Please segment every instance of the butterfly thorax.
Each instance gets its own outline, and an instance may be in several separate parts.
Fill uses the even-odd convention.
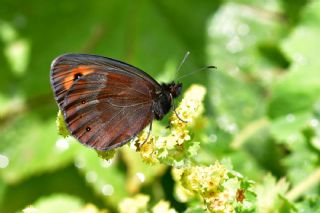
[[[161,86],[161,90],[156,94],[157,96],[153,106],[153,110],[155,118],[155,119],[160,120],[169,112],[172,106],[173,99],[179,96],[181,92],[182,86],[182,84],[180,83],[171,82],[173,83],[165,84],[163,83]]]

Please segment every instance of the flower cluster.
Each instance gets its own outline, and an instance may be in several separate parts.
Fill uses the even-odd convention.
[[[150,199],[149,196],[141,194],[138,194],[131,198],[126,198],[119,203],[118,209],[120,213],[135,213],[146,212],[147,210],[147,205]]]
[[[167,131],[161,135],[157,136],[151,134],[148,138],[148,133],[146,130],[141,133],[134,142],[135,147],[140,147],[139,151],[144,161],[152,164],[160,162],[171,165],[184,165],[183,161],[196,154],[199,147],[199,142],[191,142],[191,137],[189,127],[194,124],[195,120],[200,117],[204,109],[202,104],[206,91],[204,87],[197,85],[192,85],[186,92],[180,104],[176,109],[176,115],[174,112],[170,118],[170,131]]]
[[[158,213],[176,213],[176,211],[172,208],[170,208],[170,204],[167,202],[162,200],[152,207],[151,211],[148,211],[148,203],[150,199],[149,196],[141,194],[137,194],[137,195],[131,198],[127,198],[122,201],[119,205],[119,209],[118,209],[120,213],[143,213],[147,212]]]
[[[58,113],[56,121],[56,124],[58,129],[58,133],[65,138],[69,136],[70,135],[69,130],[68,130],[61,110],[59,110]]]
[[[173,175],[177,183],[176,193],[179,199],[185,202],[189,199],[197,195],[199,195],[203,200],[208,211],[213,212],[235,212],[240,209],[249,209],[253,206],[248,206],[248,202],[246,202],[246,196],[251,193],[251,187],[252,183],[244,180],[238,173],[231,172],[218,162],[209,166],[196,166],[177,169],[178,168],[173,169]]]
[[[176,213],[176,210],[172,208],[170,208],[170,203],[166,201],[162,200],[161,200],[152,208],[152,212],[155,213]]]

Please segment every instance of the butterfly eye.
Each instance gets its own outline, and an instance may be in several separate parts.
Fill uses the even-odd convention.
[[[90,127],[86,127],[86,131],[88,132],[92,129]]]
[[[181,93],[182,88],[182,84],[180,83],[176,84],[174,83],[173,82],[171,86],[170,84],[170,93],[172,94],[173,98],[174,98],[178,97]]]
[[[80,78],[82,75],[81,73],[76,73],[74,76],[74,81]]]

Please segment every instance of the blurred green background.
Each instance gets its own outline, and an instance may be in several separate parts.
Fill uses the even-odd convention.
[[[180,0],[134,0],[78,1],[0,0],[0,212],[16,212],[31,204],[48,201],[59,195],[70,205],[78,206],[91,202],[99,208],[107,208],[115,212],[119,200],[140,192],[150,195],[153,203],[162,199],[170,201],[173,207],[182,212],[187,205],[176,200],[173,191],[174,184],[169,169],[162,165],[150,166],[143,163],[138,155],[125,146],[111,162],[98,158],[96,153],[71,139],[62,139],[58,134],[55,121],[58,109],[53,97],[49,81],[49,72],[51,61],[60,54],[73,52],[98,54],[125,61],[146,71],[160,81],[169,82],[175,77],[177,68],[187,50],[192,53],[183,66],[180,75],[192,72],[206,65],[216,65],[219,71],[202,71],[181,80],[186,88],[193,83],[204,84],[208,90],[205,105],[207,121],[203,131],[193,134],[200,134],[202,139],[199,161],[209,164],[217,160],[229,159],[236,171],[259,183],[265,174],[270,173],[277,178],[286,177],[292,188],[319,170],[320,138],[319,122],[320,116],[320,62],[319,58],[320,42],[320,1],[260,0],[202,0],[198,1]],[[310,189],[306,188],[295,201],[307,205],[309,198],[320,197],[319,176]]]

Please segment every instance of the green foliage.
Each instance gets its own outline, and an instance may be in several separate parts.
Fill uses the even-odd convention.
[[[63,195],[52,195],[45,198],[43,198],[39,199],[32,207],[29,207],[30,209],[35,208],[37,212],[53,212],[51,213],[58,212],[79,212],[83,204],[80,199],[71,196]],[[23,212],[27,212],[26,208]]]
[[[0,205],[0,212],[33,212],[87,212],[124,212],[135,206],[137,211],[162,212],[203,212],[207,209],[213,212],[224,212],[231,209],[236,212],[320,212],[320,180],[320,63],[318,59],[320,30],[320,1],[256,0],[151,1],[145,0],[76,1],[44,2],[33,0],[26,2],[20,0],[12,1],[5,0],[0,2]],[[201,84],[206,92],[205,100],[200,103],[201,108],[196,117],[186,126],[167,129],[168,119],[162,122],[155,121],[152,133],[157,143],[152,149],[141,146],[137,152],[133,143],[111,152],[96,152],[82,145],[70,137],[61,115],[56,117],[58,110],[51,91],[49,79],[50,62],[57,56],[68,52],[78,52],[98,54],[122,60],[141,68],[160,81],[166,82],[194,71],[206,65],[215,65],[219,69],[212,71],[204,71],[179,79],[184,85],[184,94],[191,84]],[[187,51],[192,53],[177,75],[176,68]],[[185,112],[190,116],[198,110],[188,108]],[[193,97],[198,98],[205,93],[200,92]],[[175,115],[169,115],[171,121]]]

